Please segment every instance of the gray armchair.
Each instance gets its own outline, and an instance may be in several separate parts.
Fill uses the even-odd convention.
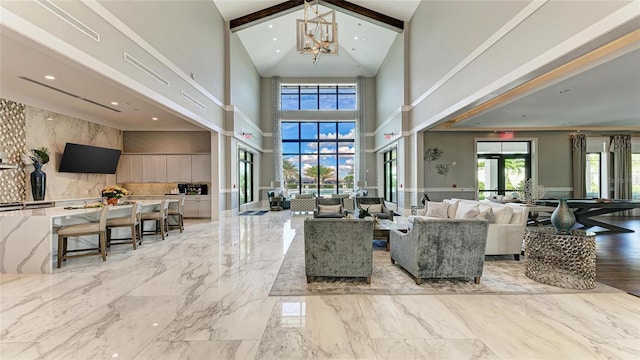
[[[365,277],[368,285],[371,281],[373,256],[372,250],[373,232],[373,222],[369,220],[355,219],[325,219],[307,218],[304,222],[305,262],[305,270],[308,282],[312,281],[314,277],[320,276],[333,277]]]
[[[363,209],[367,208],[372,205],[376,207],[380,204],[380,211],[371,211],[370,209],[370,214],[377,217],[381,219],[386,219],[393,220],[393,210],[387,208],[383,199],[379,197],[360,197],[355,199],[356,201],[356,205],[358,209],[363,208]]]
[[[423,278],[450,278],[473,277],[476,284],[479,284],[483,269],[488,227],[488,222],[484,220],[450,219],[425,219],[415,218],[412,228],[407,234],[393,229],[390,233],[391,245],[391,259],[392,263],[398,264],[413,276],[417,284],[421,284]]]
[[[354,199],[350,197],[350,194],[332,194],[331,197],[334,198],[341,198],[343,202],[343,209],[346,211],[354,212],[353,211],[355,208],[355,203]]]
[[[314,218],[341,218],[345,216],[345,211],[343,205],[342,199],[338,198],[317,198],[316,202],[316,206],[314,210]]]

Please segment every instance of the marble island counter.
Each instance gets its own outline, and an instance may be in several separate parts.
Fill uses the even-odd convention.
[[[65,225],[81,223],[89,221],[96,221],[102,207],[76,208],[71,209],[58,206],[55,207],[39,208],[0,212],[0,273],[12,274],[31,273],[49,273],[53,272],[57,247],[57,238],[56,229]],[[95,247],[97,235],[77,238],[75,242],[69,242],[69,248]],[[121,217],[130,214],[131,205],[110,206],[108,217]],[[142,200],[143,211],[151,211],[159,206],[161,200]]]

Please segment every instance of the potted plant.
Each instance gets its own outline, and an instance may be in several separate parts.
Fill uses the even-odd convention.
[[[43,165],[49,162],[50,158],[50,153],[48,148],[44,147],[41,147],[36,149],[32,149],[24,152],[24,162],[33,165],[35,169],[30,175],[31,188],[33,199],[36,201],[44,200],[46,189],[46,174],[42,170]]]
[[[106,199],[108,205],[117,205],[119,199],[130,193],[124,188],[120,187],[116,185],[117,186],[112,186],[106,187],[101,190],[102,197]]]

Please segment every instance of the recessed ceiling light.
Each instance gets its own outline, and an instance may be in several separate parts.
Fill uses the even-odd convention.
[[[276,52],[279,53],[280,51],[281,50],[277,49]]]
[[[47,117],[48,122],[49,121],[52,121],[54,119],[51,117]]]
[[[115,101],[112,101],[111,104],[113,105],[117,105],[115,106],[119,105],[119,103]]]
[[[277,38],[275,37],[271,40],[276,41],[277,41]]]
[[[154,121],[157,121],[159,119],[156,117],[152,117],[153,122]]]
[[[45,75],[45,79],[50,80],[55,80],[55,77],[51,75]]]
[[[273,28],[273,25],[271,24],[268,25],[269,28]]]
[[[367,39],[363,37],[362,40],[365,41]]]
[[[357,40],[358,40],[358,36],[354,36],[354,39]]]

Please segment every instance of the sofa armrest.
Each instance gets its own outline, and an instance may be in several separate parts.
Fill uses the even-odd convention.
[[[390,232],[390,256],[393,262],[396,262],[406,269],[412,269],[417,268],[418,257],[416,249],[418,245],[414,235],[412,235],[411,230],[405,233],[393,228]]]

